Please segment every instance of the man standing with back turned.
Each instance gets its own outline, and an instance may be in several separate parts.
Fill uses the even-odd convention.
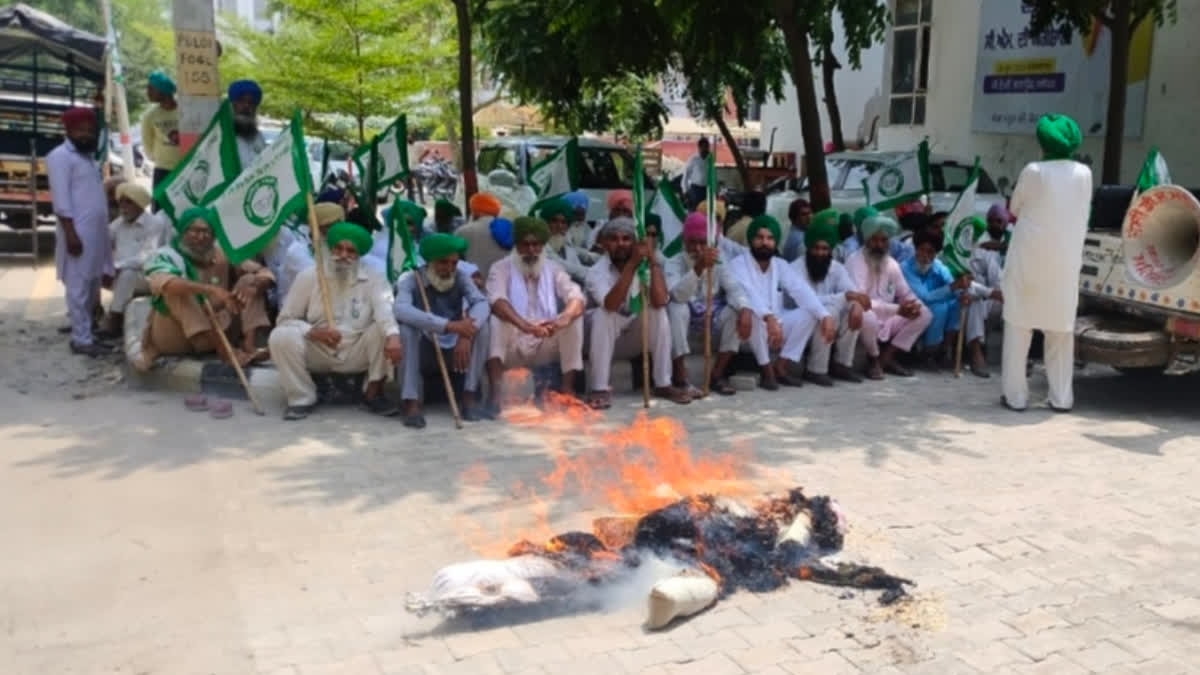
[[[1010,210],[1017,218],[1003,275],[1004,327],[1002,371],[1003,404],[1012,410],[1023,411],[1028,403],[1026,361],[1034,329],[1044,333],[1046,371],[1049,384],[1049,406],[1062,413],[1073,407],[1074,325],[1078,300],[1078,284],[1092,193],[1092,177],[1089,167],[1070,159],[1082,140],[1080,130],[1072,118],[1049,113],[1038,121],[1036,134],[1045,159],[1029,163],[1021,172],[1010,202]]]

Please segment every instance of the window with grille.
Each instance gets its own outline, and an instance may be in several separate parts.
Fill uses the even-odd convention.
[[[933,0],[895,0],[892,33],[891,74],[889,112],[889,123],[897,125],[923,125],[925,121],[932,10]]]

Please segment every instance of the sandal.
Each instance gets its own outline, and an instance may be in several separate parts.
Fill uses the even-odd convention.
[[[185,397],[184,402],[185,408],[190,411],[201,412],[209,410],[209,403],[207,397],[202,395],[193,395]]]
[[[259,348],[249,354],[248,366],[254,364],[267,361],[270,357],[269,349],[264,347],[265,348]]]
[[[699,400],[707,397],[703,390],[694,386],[689,383],[682,388],[690,400]]]
[[[735,387],[731,384],[727,378],[721,378],[719,379],[715,379],[710,382],[710,391],[715,392],[720,395],[725,396],[730,396],[735,395],[737,391]]]
[[[231,401],[218,399],[213,401],[209,406],[210,416],[214,419],[226,419],[232,417],[234,413],[233,405]]]
[[[657,397],[666,399],[680,405],[685,405],[692,402],[692,398],[685,389],[671,386],[672,387],[662,387],[654,389],[653,393]]]
[[[612,407],[612,399],[610,391],[595,391],[590,394],[588,404],[593,410],[606,410]]]

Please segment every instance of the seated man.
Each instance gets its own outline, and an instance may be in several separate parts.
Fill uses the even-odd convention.
[[[314,235],[308,232],[307,225],[301,225],[298,232],[286,251],[277,280],[277,289],[280,306],[286,298],[292,284],[301,271],[314,265],[314,242],[319,242],[321,246],[326,246],[320,232]],[[319,231],[335,223],[343,221],[346,215],[343,207],[336,203],[320,202],[314,205],[315,218]],[[328,258],[327,247],[322,252]]]
[[[589,329],[589,360],[591,368],[590,405],[597,410],[611,407],[611,366],[614,359],[629,359],[642,354],[642,324],[638,312],[647,310],[649,355],[652,360],[654,394],[680,404],[690,403],[691,398],[686,391],[672,385],[671,332],[666,307],[669,297],[662,267],[653,240],[637,241],[634,221],[623,216],[609,221],[602,227],[599,241],[607,253],[589,270],[586,286],[589,297],[599,306],[588,313]],[[649,270],[649,289],[644,289],[637,278],[638,265],[647,259]]]
[[[931,226],[914,235],[914,255],[900,265],[907,284],[933,316],[922,336],[922,360],[926,365],[935,369],[940,365],[946,367],[952,364],[958,334],[960,318],[960,304],[966,304],[970,300],[961,292],[969,288],[970,276],[965,273],[956,279],[948,266],[937,258],[943,247],[943,239]]]
[[[116,335],[122,333],[124,310],[135,295],[146,295],[149,291],[143,269],[146,259],[158,248],[164,224],[162,220],[147,209],[151,204],[151,194],[137,183],[127,182],[117,186],[116,193],[120,215],[109,224],[109,234],[113,249],[113,262],[116,273],[112,285],[112,299],[106,321],[105,332]]]
[[[741,217],[725,231],[725,236],[735,243],[747,248],[751,246],[751,240],[747,233],[750,225],[754,220],[766,213],[766,196],[764,192],[752,191],[743,194],[741,210]]]
[[[480,271],[484,278],[488,278],[491,266],[508,255],[513,243],[512,231],[498,231],[493,227],[493,222],[500,219],[502,204],[496,196],[485,192],[473,194],[468,203],[471,220],[457,229],[454,233],[468,242],[467,260],[479,267]]]
[[[971,294],[973,302],[968,306],[965,338],[968,344],[971,372],[979,377],[990,378],[985,353],[986,331],[988,323],[999,323],[1002,319],[1004,297],[1002,292],[1003,272],[1000,251],[980,245],[985,241],[1001,241],[1004,234],[1003,225],[990,221],[986,223],[978,217],[972,217],[975,236],[975,247],[969,260],[972,275]]]
[[[620,218],[633,218],[634,199],[631,190],[614,190],[609,192],[605,202],[608,209],[608,220]],[[587,246],[589,252],[593,253],[598,257],[602,257],[605,252],[600,236],[603,228],[601,223],[591,230]]]
[[[195,206],[181,214],[177,222],[178,234],[171,245],[157,249],[146,261],[144,268],[154,308],[142,339],[142,353],[132,364],[139,370],[149,370],[159,355],[183,355],[219,352],[223,359],[243,365],[268,358],[266,350],[255,349],[258,333],[267,331],[271,327],[266,310],[266,291],[275,281],[269,270],[254,261],[248,260],[235,267],[230,265],[220,248],[215,245],[213,225],[217,215],[210,209]],[[205,302],[210,303],[219,327],[235,346],[240,340],[241,348],[226,354],[206,310],[200,305]]]
[[[400,411],[383,393],[383,384],[391,379],[394,365],[401,360],[403,349],[393,311],[393,294],[387,280],[361,263],[361,258],[371,247],[371,234],[357,224],[340,222],[329,226],[325,239],[330,250],[323,269],[334,321],[332,326],[326,322],[316,265],[310,266],[297,276],[280,310],[277,327],[270,334],[271,353],[287,402],[284,420],[298,420],[307,417],[317,403],[317,390],[310,373],[366,373],[362,405],[370,412],[386,416],[396,415]]]
[[[861,225],[864,247],[850,257],[845,265],[857,288],[870,298],[872,312],[864,317],[861,338],[868,355],[867,377],[874,380],[882,379],[884,372],[903,377],[911,377],[913,373],[896,362],[897,350],[908,352],[932,320],[932,314],[920,301],[909,287],[897,262],[889,256],[889,240],[899,233],[899,225],[887,216],[871,216]]]
[[[453,232],[464,223],[461,210],[452,202],[446,199],[436,199],[434,206],[434,232],[449,234]]]
[[[844,265],[851,255],[858,251],[861,247],[861,225],[868,218],[879,214],[877,210],[871,207],[861,207],[856,210],[851,218],[849,227],[844,227],[843,221],[839,220],[839,233],[840,243],[834,248],[834,259]]]
[[[807,228],[802,257],[791,264],[799,276],[808,282],[822,304],[837,321],[835,361],[831,364],[831,344],[815,335],[809,342],[805,374],[805,379],[821,386],[832,386],[834,378],[845,381],[858,383],[863,380],[852,372],[854,354],[865,315],[870,313],[871,300],[858,290],[844,266],[833,258],[833,249],[838,239],[838,225],[835,218],[824,218],[814,222]]]
[[[671,302],[668,306],[672,337],[672,353],[674,358],[673,379],[675,385],[683,387],[695,398],[701,393],[689,384],[685,358],[692,351],[691,339],[702,340],[707,303],[707,273],[712,270],[713,291],[712,302],[712,350],[719,354],[734,354],[742,343],[750,338],[753,316],[744,290],[732,274],[727,261],[719,261],[718,248],[707,246],[706,215],[692,212],[686,219],[683,228],[683,253],[667,262],[668,279]],[[712,379],[710,389],[722,395],[733,395],[737,391],[726,378]]]
[[[437,372],[438,367],[431,335],[435,337],[448,371],[463,377],[462,418],[468,421],[484,420],[488,413],[478,407],[480,383],[490,345],[488,322],[490,312],[486,298],[475,285],[468,271],[459,267],[460,256],[466,251],[466,241],[454,235],[436,233],[423,238],[420,245],[421,256],[427,263],[420,268],[406,272],[397,280],[394,312],[401,329],[406,357],[403,368],[402,395],[405,410],[404,426],[421,429],[426,425],[421,409],[421,389],[425,376]],[[426,287],[423,295],[418,287],[418,282]]]
[[[796,199],[789,204],[788,216],[791,226],[782,250],[783,258],[790,263],[804,256],[806,231],[813,219],[813,213],[809,201],[802,199]]]
[[[502,377],[504,368],[540,366],[559,360],[562,374],[562,393],[574,396],[575,372],[583,370],[582,352],[584,337],[582,316],[585,308],[585,299],[580,287],[574,283],[559,264],[546,259],[544,247],[549,238],[549,228],[543,221],[530,217],[519,217],[513,224],[514,252],[493,264],[487,278],[487,296],[491,306],[489,358],[487,368],[491,386],[488,410],[498,411],[502,395]]]
[[[569,225],[566,235],[566,243],[580,250],[586,250],[588,240],[591,238],[591,227],[587,221],[587,212],[590,200],[587,194],[578,189],[563,196],[572,209],[572,214],[569,220]]]
[[[780,385],[801,387],[801,381],[788,373],[800,360],[814,328],[820,323],[820,339],[828,343],[834,340],[836,329],[835,319],[820,302],[810,286],[781,258],[775,254],[780,231],[778,222],[770,215],[761,215],[751,222],[745,233],[750,244],[750,255],[741,256],[730,263],[734,275],[746,292],[754,318],[749,344],[762,371],[760,387],[772,391],[778,390]],[[722,352],[714,369],[714,377],[723,377],[733,353]],[[785,293],[797,308],[784,310]],[[772,353],[779,355],[772,361]]]
[[[575,213],[565,199],[559,198],[548,202],[540,209],[539,216],[548,226],[551,235],[544,250],[548,258],[562,266],[576,283],[584,283],[590,264],[594,261],[593,256],[585,251],[581,251],[567,241],[568,220]]]

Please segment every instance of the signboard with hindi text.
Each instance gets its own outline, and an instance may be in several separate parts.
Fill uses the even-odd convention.
[[[1045,113],[1054,112],[1072,117],[1085,135],[1103,136],[1106,122],[1112,45],[1112,32],[1097,21],[1086,34],[1074,33],[1068,38],[1055,29],[1038,36],[1029,34],[1031,11],[1026,0],[988,0],[982,3],[972,115],[972,130],[979,132],[1029,135],[1034,132],[1037,120]],[[1153,21],[1145,20],[1134,33],[1130,47],[1124,130],[1125,137],[1138,138],[1143,132],[1152,45]]]

